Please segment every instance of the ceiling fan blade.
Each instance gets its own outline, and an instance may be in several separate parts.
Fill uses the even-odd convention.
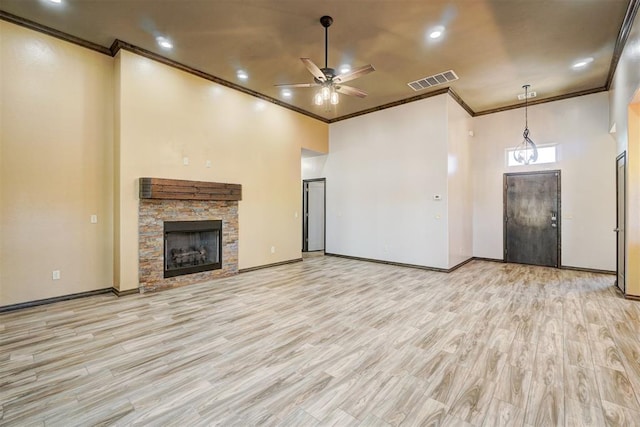
[[[339,83],[346,82],[363,76],[376,70],[371,64],[365,66],[359,67],[348,72],[344,74],[339,75],[333,78],[333,82]]]
[[[365,98],[368,94],[364,91],[353,87],[347,86],[336,86],[335,90],[339,93],[352,96],[356,96],[360,98]]]
[[[320,81],[326,81],[326,76],[316,64],[308,58],[300,58],[303,63],[304,63],[306,67],[314,77]]]
[[[320,86],[318,83],[302,83],[298,84],[281,84],[275,85],[273,86],[284,88],[304,88]]]

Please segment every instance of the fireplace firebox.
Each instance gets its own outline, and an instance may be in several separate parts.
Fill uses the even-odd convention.
[[[222,220],[204,220],[202,221],[164,221],[164,278],[218,269],[222,269]]]

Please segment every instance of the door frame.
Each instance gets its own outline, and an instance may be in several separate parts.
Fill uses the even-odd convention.
[[[302,219],[303,217],[302,226],[302,252],[309,252],[308,249],[308,196],[307,198],[308,184],[311,182],[317,182],[321,181],[324,182],[324,195],[323,205],[324,213],[323,236],[323,250],[326,250],[326,178],[316,178],[314,179],[303,179],[302,184]]]
[[[615,284],[617,288],[621,290],[624,295],[626,292],[626,265],[627,267],[626,258],[626,245],[627,241],[626,236],[626,227],[627,197],[627,173],[626,150],[616,157],[616,233],[616,279]],[[623,234],[623,246],[625,249],[625,255],[622,261],[623,265],[624,279],[624,283],[622,283],[622,288],[618,285],[619,271],[619,241],[618,243],[619,235],[619,230],[620,224],[618,224],[619,214],[619,199],[620,195],[618,191],[619,190],[618,169],[618,163],[620,160],[624,160],[624,171],[623,175],[624,183],[624,193],[622,196],[623,200],[624,224],[622,224],[624,233]]]
[[[534,171],[518,172],[504,173],[503,176],[503,262],[508,262],[507,259],[507,177],[511,176],[526,175],[532,175],[555,174],[557,178],[557,266],[554,268],[559,268],[562,266],[561,257],[561,201],[561,172],[560,168],[555,170],[548,170]]]

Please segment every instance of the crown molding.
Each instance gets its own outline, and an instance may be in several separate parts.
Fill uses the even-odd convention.
[[[557,96],[535,100],[528,100],[527,104],[529,106],[541,104],[563,100],[607,91],[607,87],[596,88],[574,92]],[[507,106],[481,111],[474,114],[474,117],[479,116],[502,112],[505,111],[524,107],[525,103],[523,101],[522,103],[514,104]]]
[[[0,11],[0,19],[53,37],[69,42],[94,51],[111,56],[110,50],[105,47],[88,41],[54,29],[6,12],[1,10]]]
[[[127,51],[147,58],[171,67],[246,94],[328,124],[334,123],[352,118],[414,102],[447,93],[472,117],[496,113],[522,107],[523,103],[515,104],[476,112],[450,87],[441,88],[434,91],[389,103],[331,119],[319,115],[215,76],[173,60],[153,52],[118,39],[108,48],[21,17],[0,10],[0,19],[74,44],[113,57],[121,50]],[[610,89],[617,66],[629,36],[635,18],[640,8],[640,0],[630,0],[620,31],[617,38],[607,79],[605,86],[537,100],[529,101],[528,105],[535,105],[602,92]]]
[[[607,79],[605,87],[608,91],[611,87],[617,66],[627,42],[630,33],[635,19],[640,8],[640,0],[630,0],[619,32],[616,41]]]

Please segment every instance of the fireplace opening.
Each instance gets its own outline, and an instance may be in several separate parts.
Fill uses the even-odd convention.
[[[164,278],[218,269],[222,269],[222,220],[206,220],[204,221],[178,221],[164,222]]]

